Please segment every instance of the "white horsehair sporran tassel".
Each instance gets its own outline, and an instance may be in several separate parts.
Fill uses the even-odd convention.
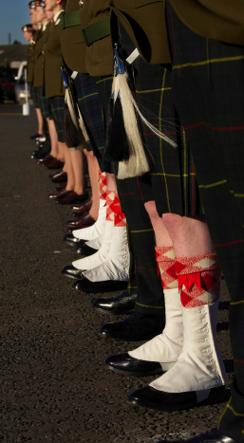
[[[87,144],[90,140],[90,138],[87,131],[84,120],[79,107],[77,103],[77,108],[78,118],[79,126],[85,141]]]
[[[75,127],[78,129],[78,124],[75,112],[74,104],[73,100],[72,95],[69,88],[66,88],[65,91],[64,95],[65,101],[66,104],[72,121]]]
[[[149,166],[145,152],[138,124],[137,118],[139,117],[144,124],[157,136],[161,138],[175,148],[177,144],[148,121],[143,115],[139,109],[128,83],[128,75],[124,64],[118,54],[118,45],[115,45],[115,53],[114,57],[115,61],[114,77],[113,81],[112,90],[114,104],[119,98],[121,104],[124,126],[130,149],[130,155],[129,159],[118,163],[118,170],[117,179],[124,179],[142,175],[149,172]]]

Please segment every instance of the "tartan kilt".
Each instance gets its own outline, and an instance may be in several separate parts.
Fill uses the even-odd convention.
[[[112,89],[112,83],[113,77],[111,76],[105,76],[101,77],[95,77],[96,84],[98,88],[102,104],[103,119],[105,139],[104,140],[104,146],[105,146],[107,134],[107,131],[109,115],[110,102]],[[110,173],[114,173],[115,171],[114,164],[106,159],[104,155],[101,162],[101,167],[102,171]]]
[[[32,95],[33,103],[35,108],[41,108],[41,97],[43,93],[42,88],[43,87],[39,87],[33,86],[32,91]]]
[[[230,330],[234,363],[234,373],[235,379],[232,389],[232,397],[225,409],[220,421],[222,432],[237,441],[243,442],[244,418],[244,348],[243,344],[244,330],[244,275],[243,271],[244,255],[244,239],[243,235],[244,219],[244,75],[244,47],[226,44],[213,40],[206,39],[195,34],[181,22],[167,1],[166,13],[173,64],[173,87],[174,101],[179,117],[180,122],[184,127],[196,168],[197,178],[207,220],[231,296],[230,311]]]
[[[79,73],[75,79],[74,84],[77,97],[77,102],[81,113],[83,117],[90,140],[90,141],[86,147],[88,150],[92,150],[98,159],[100,161],[103,155],[105,140],[105,131],[102,106],[100,95],[94,78],[86,74]]]
[[[54,120],[59,142],[63,143],[65,142],[64,125],[64,114],[65,108],[64,97],[62,96],[55,96],[57,97],[52,97],[48,99],[49,101],[50,108],[53,119]]]
[[[46,119],[48,118],[52,119],[52,115],[50,103],[50,99],[49,98],[45,96],[41,96],[40,99],[41,108],[43,117]]]
[[[131,78],[133,78],[135,98],[140,110],[147,120],[170,137],[177,142],[177,148],[173,147],[163,140],[158,137],[143,123],[139,120],[139,125],[141,129],[141,133],[150,168],[150,172],[140,178],[141,184],[141,189],[144,194],[144,201],[155,200],[159,214],[171,212],[184,216],[195,217],[203,217],[196,180],[196,176],[192,159],[188,144],[186,142],[182,128],[179,123],[173,101],[172,84],[172,80],[171,73],[165,69],[160,65],[151,65],[147,63],[139,56],[132,65],[132,74]],[[126,32],[120,26],[120,43],[128,55],[132,52],[134,48]]]
[[[149,162],[150,170],[150,178],[154,198],[160,215],[170,212],[185,216],[192,217],[203,218],[196,178],[196,174],[189,147],[187,143],[183,129],[180,124],[177,115],[173,102],[172,79],[171,73],[159,65],[149,65],[140,58],[135,62],[136,77],[136,99],[140,109],[149,122],[162,131],[177,143],[177,147],[173,147],[168,143],[158,137],[144,124],[142,124],[142,133],[145,150]],[[142,177],[141,181],[148,182],[149,178]],[[144,196],[148,201],[148,195]]]

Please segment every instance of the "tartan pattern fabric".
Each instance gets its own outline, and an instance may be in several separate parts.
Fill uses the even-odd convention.
[[[42,114],[45,119],[48,118],[52,118],[52,114],[49,99],[50,101],[50,99],[42,95],[40,98],[40,102],[41,106]]]
[[[33,103],[35,108],[39,108],[41,107],[41,103],[40,101],[42,94],[43,96],[42,87],[39,87],[33,86],[32,91],[32,95]]]
[[[98,89],[102,105],[103,120],[104,130],[105,137],[104,144],[105,145],[107,134],[109,110],[109,106],[111,97],[112,85],[112,76],[106,76],[102,77],[95,77],[96,84]],[[114,164],[106,159],[105,160],[105,156],[104,155],[100,164],[101,168],[102,171],[110,173],[113,173],[115,170]]]
[[[100,198],[106,200],[107,194],[107,178],[106,173],[102,172],[100,172],[99,175],[99,188]]]
[[[180,21],[167,1],[166,4],[166,13],[173,64],[173,94],[180,121],[184,127],[196,168],[198,182],[206,216],[221,267],[231,296],[230,311],[230,330],[234,363],[234,381],[231,401],[226,407],[220,419],[220,427],[223,433],[238,441],[243,442],[244,418],[244,349],[243,345],[244,329],[244,275],[243,271],[244,255],[244,238],[243,233],[244,219],[243,188],[244,152],[243,148],[244,130],[243,122],[244,118],[244,48],[205,39],[195,34]]]
[[[151,65],[147,63],[139,56],[133,64],[133,77],[135,80],[135,97],[138,105],[141,111],[148,121],[178,143],[178,147],[174,148],[154,134],[146,125],[141,123],[141,131],[150,168],[150,173],[146,180],[142,179],[142,188],[145,194],[145,201],[147,201],[148,183],[149,181],[159,214],[171,212],[185,216],[198,217],[203,216],[199,199],[196,181],[196,176],[188,144],[186,142],[183,129],[179,123],[173,100],[172,81],[171,73],[160,65]],[[120,27],[120,41],[123,48],[128,54],[132,52],[134,48],[124,30]]]
[[[212,253],[201,256],[189,257],[177,257],[176,263],[174,268],[178,279],[178,286],[181,298],[182,305],[187,308],[192,308],[208,304],[209,305],[215,303],[219,297],[220,283],[220,273],[219,268],[216,263],[216,253]]]
[[[108,191],[106,197],[106,220],[111,221],[113,222],[114,226],[120,227],[124,227],[127,225],[126,220],[125,214],[123,213],[118,195],[114,192],[110,191]]]
[[[90,140],[86,147],[88,150],[92,150],[100,162],[103,156],[103,152],[105,143],[105,131],[103,111],[101,99],[97,85],[95,79],[87,74],[83,74],[79,73],[76,78],[74,82],[77,98],[77,102],[85,123],[86,127]]]
[[[162,284],[163,289],[172,289],[177,287],[178,285],[176,269],[175,265],[176,263],[174,250],[172,246],[168,247],[161,247],[157,246],[155,249],[156,260]]]
[[[58,97],[53,97],[49,98],[51,113],[53,117],[55,124],[58,137],[58,141],[63,143],[65,142],[64,125],[64,113],[65,109],[64,98],[63,96],[56,96]]]

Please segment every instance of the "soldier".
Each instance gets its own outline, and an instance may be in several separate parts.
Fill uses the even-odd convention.
[[[130,306],[137,286],[138,296],[135,312],[125,321],[104,325],[101,331],[102,335],[129,340],[142,339],[146,337],[151,337],[161,329],[164,321],[164,310],[162,289],[157,275],[154,254],[154,240],[153,229],[141,198],[140,185],[136,178],[126,180],[118,184],[118,192],[121,200],[122,208],[125,213],[128,225],[129,241],[133,258],[135,262],[136,280],[132,279],[130,291],[131,297],[127,294],[123,302],[123,295],[110,301],[98,300],[95,305],[105,310],[111,310],[111,303],[114,311],[124,308],[124,304]],[[110,15],[109,2],[88,1],[81,5],[81,24],[87,46],[86,53],[86,66],[88,73],[96,79],[101,94],[107,125],[107,112],[111,94],[113,66],[113,56],[111,34],[108,24]],[[94,34],[92,24],[101,20],[105,26],[101,26],[102,34],[98,35]],[[76,284],[77,288],[92,290],[93,285],[82,280]],[[93,269],[82,274],[89,279],[93,278]],[[114,194],[117,193],[114,179],[110,176]],[[88,260],[84,260],[79,266],[87,265]],[[100,266],[101,273],[99,277],[103,276],[104,267]],[[92,255],[89,261],[92,266]],[[95,282],[100,280],[91,279]]]
[[[88,163],[88,169],[91,186],[91,201],[85,204],[85,211],[83,205],[75,211],[79,219],[72,220],[68,224],[68,228],[73,230],[87,227],[95,223],[98,217],[99,207],[99,174],[100,168],[97,158],[101,161],[104,138],[104,127],[102,117],[101,119],[102,111],[99,96],[95,82],[86,72],[85,65],[85,45],[80,30],[80,14],[78,0],[68,0],[66,4],[61,37],[61,48],[63,60],[63,64],[70,83],[73,97],[72,98],[75,103],[75,107],[74,112],[77,112],[76,106],[78,106],[85,122],[85,126],[88,138],[86,141],[84,134],[81,141],[77,136],[77,147],[70,139],[71,156],[73,159],[73,167],[77,174],[81,174],[83,167],[83,153]]]
[[[27,80],[30,92],[31,97],[32,96],[33,80],[34,60],[34,36],[35,32],[33,28],[32,24],[27,24],[23,26],[22,25],[21,31],[22,29],[24,39],[25,39],[28,44],[27,68]]]
[[[69,227],[74,228],[82,228],[74,231],[75,238],[86,238],[84,227],[91,225],[95,226],[87,229],[91,232],[96,230],[99,224],[103,225],[104,231],[103,238],[99,250],[99,258],[97,252],[96,257],[92,257],[90,264],[87,263],[82,269],[88,273],[87,278],[92,278],[93,269],[96,270],[96,280],[103,281],[114,280],[120,280],[123,288],[128,278],[128,269],[129,265],[127,239],[126,227],[123,221],[116,227],[113,220],[114,216],[113,204],[116,196],[112,189],[102,191],[99,196],[99,163],[103,170],[103,152],[105,144],[105,129],[102,103],[98,87],[94,78],[88,75],[85,64],[85,42],[80,30],[80,11],[78,1],[69,1],[66,5],[66,13],[64,17],[64,28],[62,38],[62,42],[64,61],[70,72],[71,81],[73,81],[74,99],[84,120],[84,128],[81,128],[84,137],[83,150],[88,161],[88,166],[90,179],[92,186],[92,204],[89,214],[85,215],[77,222],[72,222]],[[80,260],[73,262],[72,266],[67,266],[63,269],[63,273],[68,276],[74,278],[80,274]],[[94,253],[97,244],[97,240],[91,235],[88,239],[94,241],[88,245],[92,244],[94,248]],[[106,267],[104,262],[101,267],[102,251],[105,257]],[[105,174],[100,174],[101,180],[107,180]],[[77,57],[77,42],[79,42],[79,57]],[[94,224],[95,218],[98,218],[97,222]],[[106,220],[106,214],[108,218],[109,212],[109,220]],[[99,206],[99,197],[100,197],[100,209]]]
[[[235,8],[227,2],[193,1],[174,0],[163,2],[143,2],[139,0],[133,4],[117,0],[113,2],[123,16],[122,20],[128,30],[133,28],[133,37],[147,60],[153,63],[153,55],[160,54],[159,62],[172,65],[172,78],[174,105],[190,146],[196,168],[197,176],[208,223],[232,298],[230,322],[235,368],[235,379],[232,391],[232,397],[221,417],[220,424],[220,431],[206,434],[189,441],[208,442],[243,442],[244,407],[243,364],[243,290],[243,206],[240,202],[243,195],[243,151],[242,147],[243,93],[243,84],[242,80],[244,45],[243,35],[240,31],[243,27],[244,8],[241,2],[235,1]],[[197,321],[198,327],[194,326],[195,313],[210,312],[210,319],[214,299],[204,297],[204,290],[213,288],[210,277],[208,282],[204,279],[210,270],[196,262],[195,248],[198,241],[198,248],[204,238],[199,235],[193,239],[194,224],[190,230],[190,221],[183,219],[180,226],[173,213],[161,218],[173,240],[176,255],[180,254],[176,268],[183,307],[183,324],[187,329],[184,336],[183,347],[175,365],[164,375],[150,385],[152,389],[143,389],[132,393],[131,399],[138,404],[156,406],[162,405],[162,409],[168,410],[177,399],[176,393],[179,393],[178,401],[185,403],[187,387],[190,394],[188,401],[195,390],[191,378],[196,376],[201,387],[203,379],[190,369],[194,360],[193,354],[200,356],[194,362],[207,361],[212,352],[212,365],[208,367],[210,379],[212,375],[217,380],[222,378],[219,362],[213,348],[204,356],[203,343],[208,344],[204,332],[199,326],[204,320]],[[158,340],[154,340],[153,346],[159,346],[158,354],[167,348],[166,343],[171,334],[166,322],[166,334]],[[162,257],[162,272],[163,280],[167,281],[167,267],[168,259]],[[150,347],[150,343],[138,350],[141,356]],[[205,246],[211,252],[212,248],[211,244],[205,236]],[[177,237],[185,235],[181,246],[177,244]],[[148,27],[153,21],[154,27],[151,33]],[[226,90],[226,81],[233,86]],[[204,259],[205,252],[197,258]],[[233,97],[235,105],[230,109]],[[203,394],[203,384],[199,393]],[[198,309],[195,304],[201,301]],[[217,373],[213,368],[217,364]],[[133,26],[136,21],[140,26]],[[193,249],[189,247],[190,241]]]
[[[243,442],[244,416],[244,350],[243,345],[244,303],[243,297],[244,281],[243,271],[244,253],[243,226],[243,191],[244,187],[243,172],[244,161],[243,152],[243,104],[244,96],[243,81],[244,45],[243,31],[244,21],[244,6],[242,1],[237,0],[231,3],[227,1],[210,1],[173,0],[166,2],[166,18],[171,59],[168,52],[167,58],[173,69],[173,83],[180,118],[186,129],[188,138],[191,145],[210,229],[214,241],[217,245],[217,251],[231,296],[230,313],[230,329],[234,362],[234,382],[232,388],[232,397],[220,418],[219,432],[201,436],[196,440],[200,442]],[[165,29],[165,21],[162,25]]]
[[[64,8],[66,2],[59,0],[46,0],[46,12],[53,12],[53,19],[48,31],[48,38],[44,48],[45,54],[45,68],[44,72],[45,86],[45,96],[49,98],[50,109],[55,122],[58,138],[59,149],[65,162],[65,171],[67,174],[67,182],[64,190],[58,193],[50,194],[49,198],[55,200],[61,204],[67,204],[82,203],[87,200],[87,196],[84,191],[82,182],[77,182],[72,165],[70,151],[65,142],[64,119],[65,104],[64,103],[64,92],[63,83],[61,75],[62,58],[60,37],[62,32]],[[45,160],[46,166],[53,162],[52,156]]]
[[[39,137],[44,136],[44,122],[42,114],[40,107],[40,102],[38,94],[38,88],[34,84],[34,78],[35,56],[35,46],[39,36],[39,25],[38,20],[39,20],[37,12],[35,0],[29,1],[29,13],[32,25],[35,32],[34,37],[32,44],[32,67],[29,73],[29,80],[32,84],[32,97],[35,109],[37,120],[38,126],[37,133],[30,137],[35,140]]]

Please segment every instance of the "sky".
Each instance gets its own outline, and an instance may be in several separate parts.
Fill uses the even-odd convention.
[[[0,44],[8,44],[8,33],[11,31],[12,41],[17,40],[23,43],[24,42],[22,36],[20,28],[23,24],[29,23],[28,10],[28,0],[0,0]]]

